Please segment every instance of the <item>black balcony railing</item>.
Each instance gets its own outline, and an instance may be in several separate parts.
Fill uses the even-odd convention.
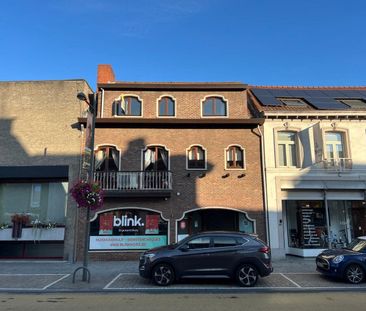
[[[102,172],[94,172],[94,180],[99,183],[103,190],[108,191],[137,191],[172,190],[172,176],[171,172],[167,171],[124,171]]]

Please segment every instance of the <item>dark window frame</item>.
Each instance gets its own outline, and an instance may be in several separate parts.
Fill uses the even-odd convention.
[[[205,170],[207,169],[206,162],[206,151],[202,146],[198,145],[193,145],[188,149],[187,150],[187,157],[186,155],[187,161],[187,170]],[[203,155],[203,159],[201,160],[196,159],[198,158],[199,150],[201,150]],[[194,159],[190,159],[190,152],[193,151]]]
[[[160,98],[158,102],[158,116],[161,117],[175,117],[176,113],[176,107],[175,100],[170,96],[164,96]],[[169,114],[169,105],[172,105],[172,110],[173,114]],[[161,105],[164,105],[164,114],[161,114]]]
[[[228,115],[228,105],[227,101],[225,101],[223,97],[215,96],[208,96],[210,97],[206,97],[202,103],[202,117],[227,117]],[[212,107],[209,108],[212,108],[210,112],[206,114],[205,111],[205,107],[208,105],[210,105],[210,100],[212,100]],[[220,114],[217,112],[221,110],[219,108],[218,110],[218,105],[219,103],[224,105],[224,114]]]
[[[244,170],[246,169],[245,160],[245,155],[244,150],[241,146],[237,145],[230,145],[226,150],[225,155],[226,165],[226,169],[230,170],[231,169],[237,169]],[[237,157],[237,152],[235,151],[239,151],[241,154],[242,160],[238,160]],[[229,160],[227,156],[228,151],[229,152],[231,153],[231,158],[234,160]]]

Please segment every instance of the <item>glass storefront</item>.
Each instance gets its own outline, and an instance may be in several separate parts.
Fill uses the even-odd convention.
[[[327,200],[328,213],[326,210],[325,202],[318,200],[307,201],[303,200],[287,200],[283,202],[286,211],[288,236],[288,247],[292,248],[313,249],[319,249],[331,247],[334,248],[340,248],[344,246],[357,236],[365,235],[366,231],[366,206],[365,201]]]
[[[118,209],[97,214],[95,218],[91,221],[90,228],[90,250],[144,250],[168,244],[168,222],[161,217],[160,213],[149,210],[137,209]]]

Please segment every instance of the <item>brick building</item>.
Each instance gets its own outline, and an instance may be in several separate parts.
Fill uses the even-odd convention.
[[[207,230],[233,230],[254,233],[266,241],[265,216],[262,187],[261,141],[258,129],[263,119],[253,117],[247,107],[247,85],[240,83],[166,83],[116,82],[112,68],[108,65],[99,65],[98,70],[98,110],[95,135],[95,170],[94,177],[104,189],[105,199],[103,208],[92,215],[90,234],[90,257],[100,259],[135,258],[141,250],[177,241],[192,233]],[[83,242],[80,237],[78,249],[82,254]],[[80,224],[78,236],[83,237],[83,228]],[[85,118],[80,118],[79,122],[85,125]]]
[[[68,199],[69,185],[73,184],[79,177],[81,143],[83,139],[82,132],[78,129],[77,116],[81,116],[85,106],[76,98],[76,94],[81,91],[87,93],[93,91],[84,80],[65,80],[61,81],[35,81],[1,82],[0,87],[0,241],[0,258],[63,258],[72,260],[75,252],[75,229],[77,213],[75,204],[73,200]]]

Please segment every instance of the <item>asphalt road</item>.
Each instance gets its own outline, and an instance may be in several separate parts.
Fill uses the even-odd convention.
[[[361,292],[348,292],[344,293],[340,292],[324,292],[322,293],[259,293],[226,295],[222,294],[140,294],[119,293],[67,294],[0,294],[0,311],[6,311],[19,310],[36,311],[51,310],[64,311],[75,310],[82,311],[86,310],[91,311],[95,310],[154,311],[174,310],[175,311],[186,310],[215,311],[247,310],[266,311],[307,311],[311,310],[322,311],[343,311],[348,310],[357,311],[365,310],[366,300],[366,295]]]

